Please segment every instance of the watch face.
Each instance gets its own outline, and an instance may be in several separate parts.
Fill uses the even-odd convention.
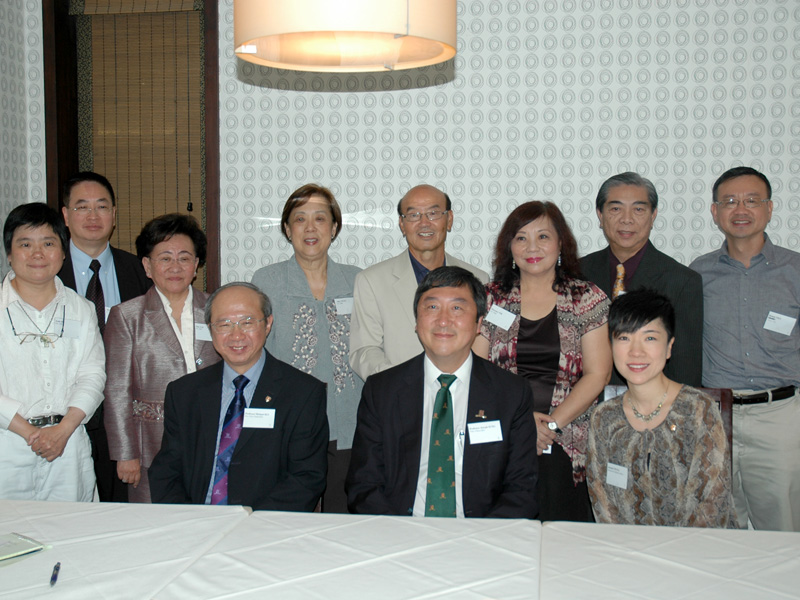
[[[558,429],[558,426],[556,422],[550,422],[549,421],[548,426],[549,429],[554,431]]]

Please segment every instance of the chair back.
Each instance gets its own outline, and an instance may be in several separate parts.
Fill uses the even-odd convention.
[[[732,390],[727,388],[697,388],[717,402],[718,407],[719,407],[728,444],[728,449],[729,457],[732,466],[732,413],[733,397]]]

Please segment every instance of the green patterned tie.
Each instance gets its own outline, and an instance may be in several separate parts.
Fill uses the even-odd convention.
[[[450,385],[456,380],[456,375],[443,374],[437,377],[442,386],[436,396],[432,422],[428,464],[428,474],[426,496],[426,507],[425,516],[436,517],[456,517],[456,496],[453,425],[452,396],[449,389]]]

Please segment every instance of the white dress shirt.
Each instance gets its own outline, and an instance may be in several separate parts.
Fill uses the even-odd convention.
[[[463,462],[471,370],[473,361],[472,352],[462,364],[453,374],[457,377],[450,387],[452,399],[453,421],[455,437],[454,451],[456,494],[456,517],[464,518],[462,483]],[[442,373],[426,355],[424,359],[424,397],[419,475],[412,515],[418,517],[425,517],[428,466],[431,428],[436,395],[441,388],[438,378]]]
[[[181,327],[179,328],[177,323],[173,317],[170,302],[156,285],[155,289],[162,302],[170,323],[181,346],[187,370],[187,374],[196,372],[197,368],[194,353],[194,326],[193,303],[193,288],[189,286],[187,295],[184,302],[181,314]]]

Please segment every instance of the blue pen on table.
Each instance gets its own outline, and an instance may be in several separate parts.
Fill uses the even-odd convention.
[[[52,573],[50,580],[50,585],[51,587],[55,585],[58,579],[59,574],[61,566],[61,562],[57,562],[54,567]]]

